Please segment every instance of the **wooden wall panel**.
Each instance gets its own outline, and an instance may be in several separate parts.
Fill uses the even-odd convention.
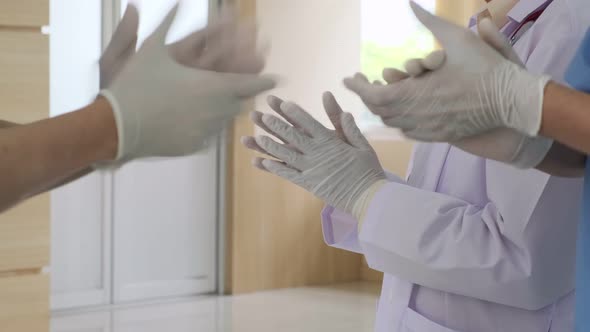
[[[49,265],[50,241],[50,223],[49,218],[50,204],[49,195],[45,194],[34,198],[23,203],[15,208],[0,214],[0,272],[14,270],[39,269],[45,266]],[[4,296],[0,291],[0,297]]]
[[[49,330],[49,277],[46,275],[36,275],[20,276],[0,278],[0,331],[46,332]]]
[[[0,106],[0,119],[21,123],[25,123],[48,117],[49,113],[49,46],[48,37],[38,32],[4,30],[0,30],[0,98],[2,102]]]
[[[42,195],[26,202],[0,215],[0,331],[12,331],[45,332],[49,331],[49,276],[40,273],[42,268],[49,265],[50,247],[50,212],[49,195]],[[49,0],[0,0],[0,120],[22,123],[26,123],[45,118],[49,116],[49,37],[41,33],[41,27],[49,23]]]
[[[40,27],[49,24],[49,0],[0,0],[0,26],[33,27]]]
[[[361,271],[361,259],[359,255],[328,247],[323,240],[320,221],[320,213],[323,206],[322,202],[303,190],[274,176],[262,172],[251,166],[250,161],[255,154],[242,146],[239,141],[241,136],[254,134],[254,127],[245,114],[235,121],[230,140],[227,182],[228,222],[227,220],[226,292],[235,294],[270,289],[283,288],[359,280]],[[238,0],[241,15],[252,17],[256,14],[256,0]],[[246,106],[249,110],[254,109],[251,104]]]
[[[359,280],[361,271],[361,256],[328,247],[323,241],[320,220],[320,214],[323,203],[305,191],[272,175],[261,172],[250,165],[250,161],[254,154],[241,146],[237,141],[241,135],[250,135],[255,131],[246,116],[237,120],[234,127],[234,135],[232,151],[233,161],[230,165],[230,177],[231,205],[228,225],[230,229],[227,261],[226,290],[234,294],[270,289],[283,288]]]
[[[0,89],[0,119],[20,123],[27,123],[49,117],[49,53],[48,36],[43,35],[39,32],[1,29],[0,34]],[[49,195],[45,194],[28,201],[0,215],[0,270],[40,268],[49,264],[49,244],[50,210]]]

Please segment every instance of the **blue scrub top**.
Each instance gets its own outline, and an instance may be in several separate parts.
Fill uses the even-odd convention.
[[[575,332],[590,332],[590,157],[586,167],[582,215],[580,223],[577,244],[576,286],[576,297]],[[566,81],[574,88],[581,91],[590,92],[590,29],[586,35],[575,57],[566,74]],[[588,110],[590,113],[590,106]]]
[[[582,218],[579,225],[579,229],[577,245],[576,290],[576,332],[586,332],[590,331],[590,161],[588,161],[586,167],[584,191]]]

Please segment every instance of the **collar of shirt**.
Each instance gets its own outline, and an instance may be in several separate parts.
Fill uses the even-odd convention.
[[[532,13],[540,8],[549,4],[552,0],[520,0],[508,13],[509,22],[502,29],[503,34],[509,34],[513,32],[522,22],[526,18]],[[485,9],[485,7],[470,18],[469,24],[469,28],[473,30],[476,29],[478,15],[482,13]]]

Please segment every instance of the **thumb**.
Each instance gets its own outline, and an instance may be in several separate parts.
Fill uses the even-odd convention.
[[[521,59],[516,53],[510,43],[508,39],[499,31],[494,23],[489,18],[485,18],[479,23],[478,28],[479,34],[482,40],[483,40],[490,46],[500,53],[507,59],[514,63],[524,66]]]
[[[232,80],[232,85],[236,96],[240,98],[249,98],[254,97],[264,92],[272,89],[276,86],[277,82],[276,77],[269,75],[245,75],[236,74],[234,75],[227,75],[228,79]]]
[[[112,38],[104,52],[103,57],[106,58],[116,58],[126,53],[130,49],[135,50],[137,39],[137,35],[139,23],[139,16],[137,8],[133,5],[129,4],[125,12],[112,37]]]
[[[151,36],[157,43],[161,44],[165,44],[166,38],[170,29],[170,28],[174,21],[179,7],[178,2],[168,13],[160,24]]]
[[[451,48],[456,43],[457,37],[465,33],[465,29],[428,12],[413,0],[411,0],[410,5],[417,19],[434,35],[444,48]]]
[[[372,149],[372,148],[368,141],[362,133],[356,124],[353,116],[349,113],[342,113],[341,118],[342,126],[344,135],[349,144],[355,147],[363,149]]]

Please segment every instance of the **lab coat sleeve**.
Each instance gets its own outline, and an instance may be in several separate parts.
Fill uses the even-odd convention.
[[[351,215],[338,210],[331,206],[326,206],[322,212],[322,226],[324,239],[327,244],[333,247],[362,254],[362,249],[360,246],[358,234],[358,221]],[[404,181],[399,177],[392,173],[386,173],[388,180],[393,182],[404,183]]]
[[[490,202],[483,206],[477,206],[453,197],[412,187],[401,183],[389,183],[378,192],[370,204],[359,238],[361,250],[364,254],[370,267],[374,269],[420,285],[457,294],[478,298],[498,303],[515,305],[504,298],[507,289],[525,293],[517,287],[529,287],[526,281],[531,271],[529,253],[504,235],[504,225],[505,221],[494,203]]]

